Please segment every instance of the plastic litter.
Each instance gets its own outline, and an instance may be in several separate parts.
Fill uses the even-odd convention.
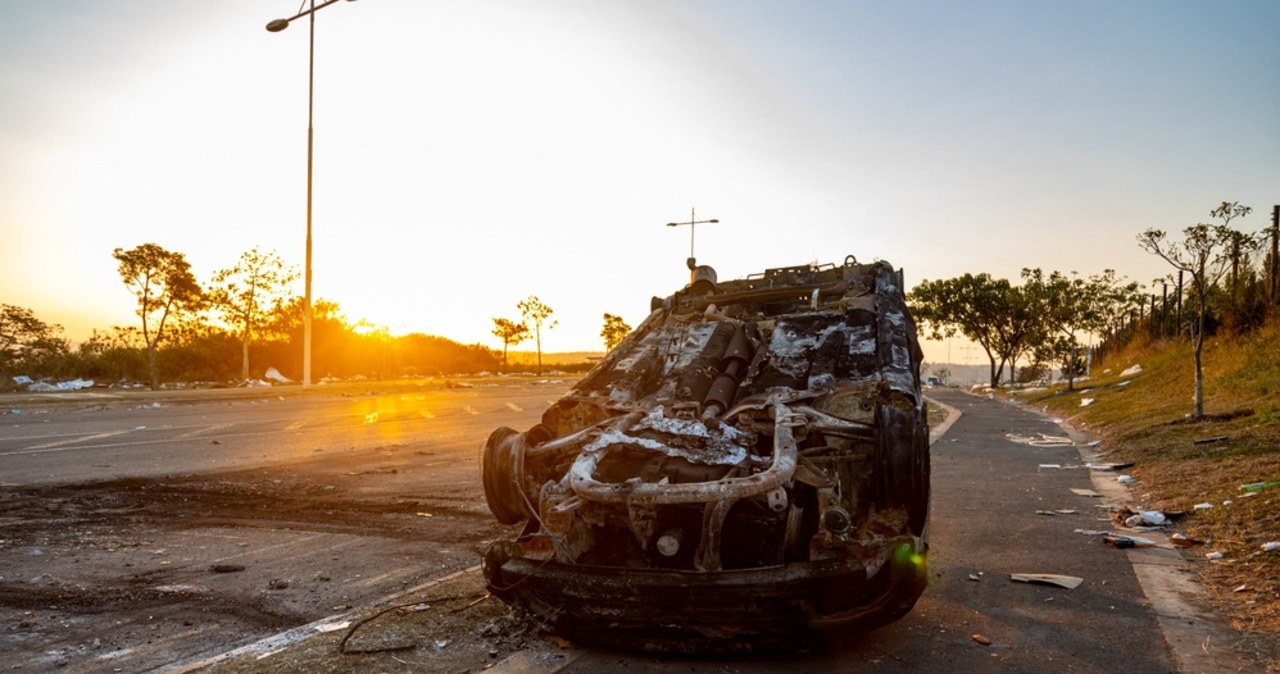
[[[1207,559],[1212,561],[1221,560],[1224,555],[1220,552],[1210,552],[1205,555]]]
[[[1264,481],[1246,484],[1241,486],[1241,490],[1247,493],[1256,493],[1280,487],[1280,481]]]
[[[1141,364],[1136,364],[1128,368],[1123,371],[1120,376],[1123,377],[1129,377],[1143,372]]]
[[[1280,550],[1280,541],[1273,541],[1265,543],[1261,546],[1263,551],[1269,552],[1276,551]]]
[[[1205,510],[1210,509],[1213,507],[1211,503],[1206,502],[1202,502],[1194,505],[1192,509],[1197,511],[1201,510]]]
[[[1170,536],[1170,541],[1175,547],[1186,548],[1204,544],[1204,541],[1199,540],[1186,537],[1184,534],[1179,533],[1175,533]]]
[[[1125,519],[1125,524],[1130,527],[1160,527],[1168,523],[1168,519],[1163,513],[1156,511],[1139,511],[1138,513]]]
[[[274,367],[268,367],[264,374],[264,378],[273,381],[284,384],[296,383],[294,381],[283,375]]]
[[[1088,406],[1095,402],[1095,399],[1091,398],[1082,398],[1080,402],[1080,407]]]
[[[1102,495],[1095,491],[1089,489],[1071,488],[1070,490],[1075,494],[1080,496],[1091,497],[1101,497]]]
[[[974,633],[976,634],[971,635],[972,640],[982,645],[987,646],[992,644],[991,640],[983,635]]]
[[[1116,477],[1117,482],[1124,484],[1130,484],[1136,482],[1136,479],[1130,475],[1125,474]]]

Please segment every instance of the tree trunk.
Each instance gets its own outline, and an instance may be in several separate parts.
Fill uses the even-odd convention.
[[[242,341],[242,381],[249,379],[249,345],[250,339],[249,330],[246,324]]]
[[[147,343],[148,361],[148,367],[150,382],[150,389],[154,391],[158,390],[158,377],[156,353],[156,349],[154,343]]]
[[[540,326],[535,328],[537,355],[537,375],[542,376],[542,358],[540,338]]]
[[[1203,308],[1198,319],[1195,334],[1193,338],[1194,382],[1194,409],[1193,418],[1198,419],[1203,417],[1204,410],[1203,405],[1203,383],[1202,354],[1204,330],[1204,313]]]

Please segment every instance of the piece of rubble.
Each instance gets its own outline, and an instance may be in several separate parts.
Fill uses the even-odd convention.
[[[1084,578],[1058,574],[1030,573],[1015,573],[1010,576],[1011,580],[1019,582],[1054,585],[1068,589],[1074,589],[1084,582]]]

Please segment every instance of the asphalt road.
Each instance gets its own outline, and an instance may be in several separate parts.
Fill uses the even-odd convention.
[[[124,396],[92,392],[49,394],[45,397],[5,401],[5,411],[17,411],[0,418],[0,486],[39,485],[184,474],[285,463],[310,458],[317,451],[333,453],[417,442],[425,438],[444,450],[473,452],[494,427],[505,424],[523,429],[537,422],[543,410],[567,390],[568,382],[551,382],[540,385],[478,386],[454,388],[400,386],[394,393],[380,392],[376,383],[369,390],[351,389],[342,395],[301,397],[248,392],[223,399],[214,391],[205,396],[179,397],[132,392]]]
[[[106,498],[134,478],[194,474],[150,487],[173,503],[106,504],[127,513],[123,530],[115,519],[97,528],[96,519],[50,508],[50,516],[82,528],[66,541],[44,534],[25,538],[8,525],[0,553],[0,594],[12,590],[34,596],[24,614],[17,603],[4,620],[30,626],[8,631],[0,646],[0,661],[80,672],[111,664],[129,671],[215,654],[282,629],[367,605],[411,586],[473,566],[493,524],[477,488],[479,443],[497,424],[526,429],[568,384],[410,391],[342,398],[267,398],[187,404],[141,400],[127,406],[8,416],[0,429],[0,478],[16,495],[59,496],[69,510],[86,505],[84,495],[59,493],[85,482],[112,480],[95,498]],[[1116,550],[1073,530],[1110,528],[1102,499],[1077,496],[1070,489],[1095,487],[1062,426],[1050,418],[1000,402],[944,389],[931,394],[963,414],[933,446],[930,587],[906,618],[828,650],[778,656],[723,659],[669,658],[584,649],[528,654],[495,664],[497,672],[956,672],[1114,672],[1237,671],[1203,666],[1185,670],[1167,643],[1161,621],[1198,622],[1157,612],[1138,582],[1134,562],[1144,552]],[[128,620],[101,605],[75,616],[64,604],[86,587],[113,588],[105,570],[113,564],[125,567],[131,583],[143,583],[155,602],[134,607]],[[270,520],[255,523],[247,512],[220,513],[210,499],[225,481],[239,485],[237,494],[270,508]],[[1074,589],[1011,581],[1014,573],[1065,574],[1084,581]],[[355,670],[415,662],[414,671],[430,671],[431,656],[405,653],[402,660],[349,662]],[[210,564],[231,561],[247,566],[235,590],[219,585],[232,576],[209,574]],[[128,630],[95,653],[95,630]],[[347,514],[345,521],[310,519],[315,510]],[[195,620],[180,612],[180,602],[205,606]],[[267,583],[282,577],[294,580],[287,589],[267,591]],[[159,633],[152,617],[172,609]],[[192,483],[206,471],[217,484]],[[239,608],[210,612],[220,601]],[[26,571],[37,553],[40,571]]]

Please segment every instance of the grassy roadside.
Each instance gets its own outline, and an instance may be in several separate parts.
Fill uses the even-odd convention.
[[[1265,662],[1280,663],[1280,551],[1263,552],[1264,543],[1280,540],[1280,487],[1252,494],[1240,488],[1247,483],[1280,481],[1280,322],[1273,320],[1268,327],[1250,336],[1211,339],[1204,348],[1205,418],[1191,420],[1194,376],[1191,348],[1187,340],[1139,341],[1094,368],[1094,376],[1068,392],[1064,386],[1015,394],[1020,402],[1044,409],[1098,438],[1109,461],[1135,464],[1124,471],[1138,480],[1131,491],[1142,507],[1185,516],[1175,521],[1173,529],[1206,544],[1187,550],[1217,611],[1245,636],[1245,642]],[[1205,555],[1220,551],[1222,558],[1213,562]]]

